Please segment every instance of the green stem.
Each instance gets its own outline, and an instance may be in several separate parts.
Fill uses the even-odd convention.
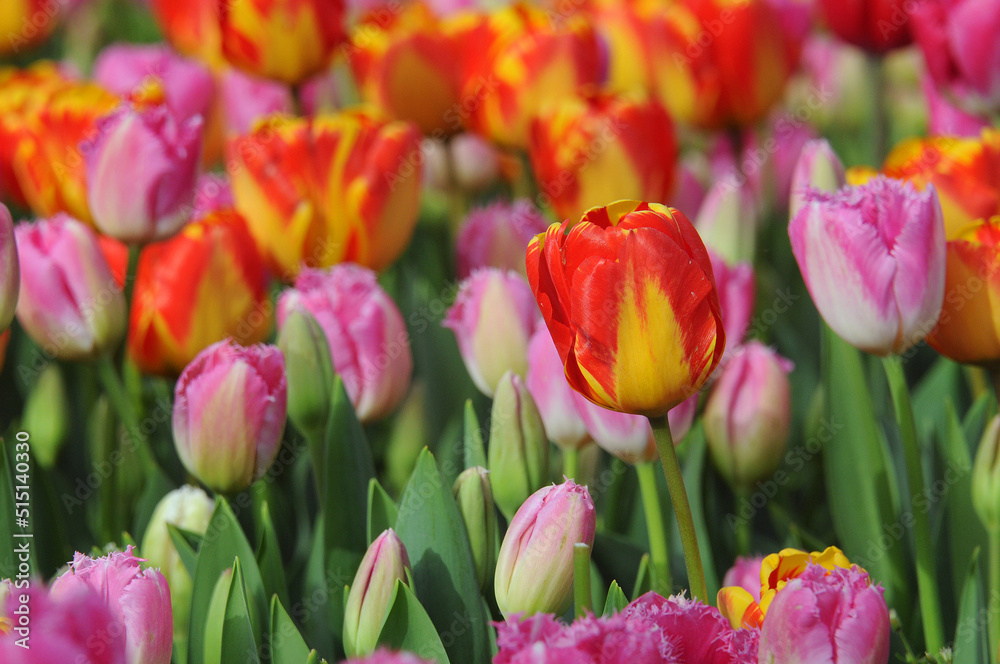
[[[737,554],[743,556],[747,556],[750,554],[751,542],[751,535],[750,520],[747,518],[741,518],[737,520],[735,534],[736,538]],[[736,495],[738,508],[740,499],[745,499],[749,502],[749,492],[745,490],[739,490]]]
[[[944,632],[941,620],[939,595],[936,583],[934,561],[930,530],[929,517],[925,511],[914,509],[910,505],[914,523],[913,529],[916,554],[917,576],[921,615],[924,628],[926,650],[933,654],[938,653],[944,644]],[[890,356],[883,359],[883,364],[891,392],[901,436],[907,474],[911,496],[924,494],[924,481],[919,444],[917,438],[913,414],[901,361],[898,356]]]
[[[574,545],[573,563],[574,567],[574,617],[584,616],[588,612],[593,612],[590,576],[590,559],[591,549],[589,545],[581,542]]]
[[[989,587],[993,589],[1000,589],[1000,527],[989,530]],[[989,630],[991,649],[991,660],[1000,664],[1000,611],[994,610],[990,612]]]
[[[568,479],[575,479],[578,474],[579,450],[575,449],[565,449],[563,452],[563,474]]]
[[[882,57],[871,53],[868,57],[868,65],[874,105],[873,112],[873,128],[874,138],[872,142],[875,153],[873,162],[876,167],[880,167],[888,152],[889,136],[888,109],[886,103],[885,78],[883,74]]]
[[[665,416],[658,421],[651,420],[654,435],[667,483],[679,529],[690,588],[692,596],[707,602],[707,590],[693,518],[684,483],[679,462],[674,445],[667,418]]]
[[[133,442],[147,477],[156,470],[156,463],[145,436],[141,430],[140,424],[112,360],[109,356],[105,355],[98,360],[98,369],[99,377],[111,406],[123,424]]]
[[[647,462],[636,465],[641,497],[646,517],[652,576],[652,588],[658,593],[664,596],[671,594],[672,584],[670,574],[667,541],[663,515],[659,495],[656,484],[655,462]]]
[[[101,508],[101,529],[106,542],[116,541],[117,537],[116,516],[116,511],[118,504],[118,477],[112,477],[103,483],[100,496]],[[111,463],[114,453],[118,446],[118,439],[115,433],[117,429],[114,421],[114,417],[111,413],[107,413],[107,418],[112,426],[101,427],[101,430],[96,432],[99,453],[105,463]]]

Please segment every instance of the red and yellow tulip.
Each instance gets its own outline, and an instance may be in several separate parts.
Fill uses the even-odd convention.
[[[64,12],[63,3],[50,0],[4,0],[0,5],[0,56],[18,53],[46,39],[57,26]]]
[[[169,42],[181,53],[197,58],[215,69],[221,68],[225,61],[222,55],[222,41],[218,0],[149,0],[149,6],[161,30]]]
[[[670,116],[657,101],[634,101],[614,96],[595,96],[587,99],[574,98],[551,107],[533,122],[529,152],[533,169],[541,192],[548,197],[559,218],[577,218],[589,209],[620,197],[652,201],[666,201],[673,192],[677,145]]]
[[[143,251],[138,266],[129,331],[129,351],[139,368],[146,372],[177,375],[205,348],[228,337],[245,346],[264,340],[272,328],[273,310],[268,293],[266,269],[242,218],[234,211],[217,211],[184,227],[179,234],[168,240],[149,245]]]
[[[717,366],[724,352],[725,334],[710,258],[692,223],[679,211],[659,204],[634,201],[618,201],[607,206],[589,210],[578,223],[554,224],[531,241],[526,254],[529,281],[562,361],[569,384],[586,398],[604,408],[650,416],[661,416],[698,390]]]
[[[407,246],[417,219],[420,190],[420,133],[412,124],[390,121],[380,114],[362,109],[308,119],[277,117],[259,124],[251,134],[236,139],[231,145],[230,173],[237,209],[246,217],[250,230],[272,269],[285,281],[293,280],[303,265],[320,268],[348,261],[378,270],[390,264]]]

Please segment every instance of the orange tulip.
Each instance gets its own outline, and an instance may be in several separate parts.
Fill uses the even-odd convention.
[[[941,354],[958,362],[993,365],[1000,360],[1000,215],[972,223],[947,242],[944,304],[936,326],[927,337],[928,343]]]
[[[59,23],[63,13],[63,3],[52,0],[4,0],[0,5],[0,55],[17,54],[47,38]]]
[[[222,54],[222,41],[218,0],[149,0],[149,6],[161,30],[168,40],[179,52],[199,59],[214,68],[220,67],[224,62]]]
[[[607,206],[589,210],[578,224],[555,224],[532,240],[526,253],[529,281],[565,369],[566,378],[572,387],[597,405],[617,411],[659,417],[697,391],[717,366],[724,352],[725,336],[711,262],[697,231],[682,213],[666,206],[635,201],[618,201]]]
[[[231,145],[230,174],[237,208],[246,217],[250,230],[272,269],[285,281],[293,280],[303,265],[320,268],[347,261],[378,270],[390,264],[406,248],[416,223],[419,205],[421,156],[419,131],[409,123],[387,121],[383,116],[362,109],[309,119],[277,117],[259,124],[252,133],[235,140]]]
[[[666,201],[673,191],[677,144],[670,117],[657,101],[637,102],[609,96],[598,96],[584,100],[575,98],[544,111],[532,124],[530,147],[531,163],[542,194],[550,198],[558,217],[577,218],[589,209],[617,198],[626,198],[653,201]]]
[[[187,225],[179,234],[168,240],[149,245],[143,250],[138,267],[130,319],[129,352],[139,368],[146,372],[176,375],[203,349],[228,337],[243,345],[250,345],[264,340],[270,332],[273,318],[273,308],[269,298],[266,269],[242,218],[234,211],[217,211]]]
[[[983,130],[980,136],[970,138],[946,136],[910,139],[902,142],[894,148],[886,160],[883,169],[887,176],[911,181],[917,188],[922,189],[928,184],[933,184],[940,199],[947,237],[952,239],[962,233],[971,223],[1000,213],[1000,129],[990,128]]]

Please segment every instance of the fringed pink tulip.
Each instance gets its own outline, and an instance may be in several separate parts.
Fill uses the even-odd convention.
[[[934,326],[942,308],[945,280],[945,232],[941,209],[933,185],[918,193],[911,184],[877,176],[865,185],[846,187],[835,193],[807,190],[805,205],[792,220],[789,227],[792,249],[812,298],[827,324],[843,338],[860,349],[879,355],[901,353],[922,339]]]
[[[0,203],[0,332],[6,331],[14,320],[20,285],[20,272],[18,254],[12,217],[7,207]]]
[[[538,209],[528,199],[519,199],[511,203],[498,202],[473,210],[465,219],[456,239],[456,271],[459,279],[467,279],[477,268],[490,267],[515,271],[526,277],[525,250],[532,237],[547,230],[548,222]]]
[[[184,369],[176,385],[173,418],[174,439],[178,455],[188,471],[213,490],[224,493],[233,493],[246,489],[268,470],[280,446],[287,410],[287,386],[283,356],[276,347],[263,345],[241,347],[228,339],[207,347]]]
[[[401,401],[409,389],[413,363],[407,330],[401,313],[393,300],[378,284],[375,272],[357,265],[345,263],[326,270],[306,268],[300,273],[293,288],[282,294],[278,303],[279,329],[293,308],[302,307],[316,319],[326,336],[333,364],[361,421],[366,422],[378,419],[390,413]]]

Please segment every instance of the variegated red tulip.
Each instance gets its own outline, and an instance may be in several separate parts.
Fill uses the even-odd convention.
[[[234,211],[218,211],[186,226],[174,238],[145,247],[139,261],[132,305],[129,335],[129,351],[138,366],[145,372],[176,375],[206,347],[228,337],[243,345],[264,341],[270,331],[274,312],[268,295],[266,269],[242,218]]]
[[[65,11],[65,3],[52,0],[4,0],[0,5],[0,56],[20,53],[46,39],[58,25]]]
[[[170,43],[181,53],[196,57],[216,70],[223,65],[222,46],[219,7],[220,3],[216,0],[149,0],[148,4],[162,32]]]
[[[600,95],[585,99],[573,98],[544,110],[532,123],[529,148],[532,167],[541,192],[549,199],[558,217],[576,218],[591,208],[619,198],[658,201],[667,201],[673,190],[677,148],[672,122],[665,109],[656,100],[636,101],[619,97]]]
[[[826,24],[837,36],[849,43],[874,53],[881,53],[909,44],[912,40],[910,29],[910,16],[916,3],[910,3],[905,0],[820,0],[819,4]]]
[[[406,248],[416,223],[420,191],[420,132],[410,123],[390,121],[379,114],[362,109],[308,119],[277,117],[257,125],[253,132],[231,143],[230,175],[237,208],[246,218],[251,231],[270,267],[285,281],[293,280],[302,266],[325,267],[341,262],[353,262],[377,270],[387,267]]]
[[[537,236],[527,248],[528,279],[561,358],[569,384],[594,403],[612,410],[659,417],[698,391],[718,364],[725,348],[725,334],[710,258],[695,228],[681,212],[659,204],[634,201],[620,201],[588,211],[578,223],[553,224],[544,235]]]

